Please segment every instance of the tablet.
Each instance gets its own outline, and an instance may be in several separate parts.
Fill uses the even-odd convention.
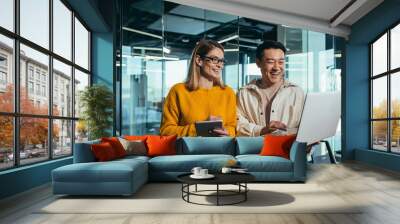
[[[200,121],[195,123],[196,133],[197,131],[197,136],[210,137],[218,137],[219,135],[214,133],[212,130],[217,128],[221,128],[222,130],[222,120],[212,120],[210,121]]]

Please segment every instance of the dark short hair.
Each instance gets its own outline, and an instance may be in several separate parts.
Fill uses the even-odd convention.
[[[269,40],[265,40],[264,42],[259,45],[258,46],[256,50],[256,58],[260,60],[262,59],[264,52],[264,50],[269,49],[279,49],[283,51],[286,55],[286,49],[284,45],[281,42]]]

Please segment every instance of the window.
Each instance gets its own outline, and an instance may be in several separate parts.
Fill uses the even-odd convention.
[[[65,0],[0,0],[0,127],[0,170],[10,169],[29,164],[42,162],[55,158],[72,155],[75,131],[79,130],[81,139],[86,139],[86,126],[75,127],[80,116],[74,116],[73,111],[77,91],[70,87],[77,83],[81,86],[88,85],[91,73],[90,68],[90,32],[85,24],[78,17]],[[14,85],[14,76],[20,81],[17,89]],[[19,64],[18,74],[14,74],[14,67]],[[77,54],[76,61],[71,56]],[[74,73],[78,73],[78,77],[74,79]],[[14,107],[19,108],[18,112],[14,111]],[[20,33],[14,32],[14,26]],[[15,62],[14,58],[18,58],[19,62]],[[73,31],[74,25],[78,26]],[[19,10],[16,14],[13,10]],[[16,25],[13,21],[19,21]],[[72,48],[75,42],[76,48]],[[49,84],[52,79],[53,85]],[[19,131],[14,133],[15,128]],[[14,46],[15,42],[19,46]],[[14,92],[18,90],[18,95]],[[53,101],[53,105],[49,104]]]
[[[13,5],[14,0],[1,0],[0,3],[0,26],[9,30],[12,31],[14,30],[14,23],[13,19],[14,15],[14,3]]]
[[[34,86],[33,82],[29,81],[28,84],[28,90],[29,94],[33,94],[34,92]]]
[[[400,23],[398,25],[388,30],[374,41],[370,44],[371,62],[371,133],[371,149],[395,153],[400,153],[400,90],[398,87],[400,83]]]

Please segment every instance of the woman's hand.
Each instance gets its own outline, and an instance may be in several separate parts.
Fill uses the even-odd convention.
[[[229,136],[229,134],[226,129],[222,128],[215,128],[217,129],[213,129],[213,133],[221,137],[222,136]]]

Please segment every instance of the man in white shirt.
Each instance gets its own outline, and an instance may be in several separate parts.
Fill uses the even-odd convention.
[[[300,121],[302,109],[304,102],[304,91],[298,86],[289,82],[284,79],[285,65],[285,57],[286,49],[282,43],[274,41],[265,41],[257,47],[256,56],[256,63],[259,68],[262,75],[261,79],[255,80],[240,89],[237,96],[237,116],[238,120],[237,127],[238,136],[257,136],[264,135],[269,133],[282,131],[289,134],[296,134]]]

